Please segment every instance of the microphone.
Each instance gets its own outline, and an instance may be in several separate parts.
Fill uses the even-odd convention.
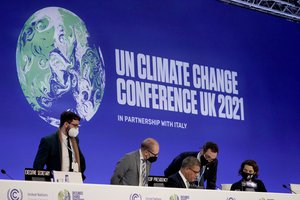
[[[12,180],[14,180],[10,175],[6,173],[7,172],[3,169],[1,169],[1,173],[5,175],[11,179]]]
[[[195,189],[205,189],[204,186],[199,186],[195,184],[190,184],[190,187],[188,188]]]
[[[248,181],[247,183],[246,181],[246,187],[251,188],[257,189],[255,188],[257,188],[257,184],[253,182]]]
[[[241,183],[242,189],[241,187],[242,191],[255,191],[257,188],[257,183],[249,181],[242,181],[242,185]]]
[[[284,184],[282,186],[286,189],[290,191],[291,193],[296,194],[296,192],[295,192],[290,188],[291,187]]]

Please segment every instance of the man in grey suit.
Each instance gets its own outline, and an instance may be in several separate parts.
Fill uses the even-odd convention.
[[[117,164],[110,182],[111,184],[120,185],[148,186],[148,180],[149,172],[151,167],[151,163],[156,162],[159,152],[159,144],[155,139],[151,138],[146,138],[141,144],[140,149],[126,154],[124,157],[119,160]]]

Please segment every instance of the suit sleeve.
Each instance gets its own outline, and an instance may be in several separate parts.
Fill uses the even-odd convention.
[[[50,147],[46,139],[47,138],[42,138],[40,142],[36,156],[33,164],[33,168],[36,169],[44,169],[44,167],[46,163],[50,150]]]
[[[123,178],[126,174],[129,169],[130,164],[130,160],[128,155],[125,155],[124,157],[119,160],[117,164],[113,174],[110,181],[110,184],[119,185],[123,185]]]
[[[77,136],[76,139],[78,146],[80,157],[80,166],[83,180],[87,179],[86,178],[85,174],[84,176],[84,172],[86,169],[86,163],[85,158],[80,148],[79,143],[79,139]]]
[[[207,187],[205,188],[210,189],[214,189],[216,188],[217,172],[218,164],[218,160],[215,160],[212,167],[211,166],[211,170],[207,177]]]
[[[181,188],[180,187],[178,183],[178,181],[176,181],[173,177],[169,177],[167,182],[165,183],[165,187]]]
[[[267,192],[267,191],[264,184],[261,180],[258,180],[257,185],[258,185],[257,188],[258,186],[257,191],[260,192]]]
[[[183,160],[184,159],[183,154],[181,154],[179,155],[173,159],[173,160],[169,166],[165,169],[164,173],[165,177],[168,177],[174,174],[179,171],[179,170],[181,166],[181,164]]]
[[[237,182],[233,184],[232,185],[230,189],[232,191],[238,191],[236,190],[241,191],[242,191],[242,187],[240,183],[241,182]]]

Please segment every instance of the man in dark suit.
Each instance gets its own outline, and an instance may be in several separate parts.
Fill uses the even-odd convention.
[[[168,180],[165,185],[166,187],[185,188],[191,188],[190,186],[192,182],[194,182],[199,174],[200,170],[200,164],[199,160],[195,157],[191,156],[187,157],[182,161],[182,162],[180,170],[174,174],[168,177]]]
[[[200,161],[201,167],[200,173],[195,184],[198,188],[204,187],[204,183],[206,180],[206,189],[215,189],[216,187],[217,170],[218,164],[218,160],[216,159],[219,151],[217,144],[212,142],[208,142],[204,144],[204,145],[200,151],[201,152],[184,152],[177,156],[165,170],[164,173],[165,177],[169,177],[175,173],[180,169],[182,161],[186,158],[186,157],[191,156],[195,157]]]
[[[79,141],[77,136],[79,132],[78,127],[79,127],[80,117],[76,114],[70,111],[66,111],[61,114],[60,119],[60,126],[57,132],[48,136],[42,138],[40,142],[38,150],[34,161],[33,168],[36,169],[44,169],[45,165],[47,170],[66,171],[82,172],[83,181],[85,178],[84,173],[86,166],[84,157],[79,147]]]
[[[144,186],[148,186],[148,180],[149,172],[151,167],[151,163],[156,162],[159,152],[159,144],[155,139],[151,138],[147,138],[142,142],[139,150],[131,152],[127,154],[122,158],[118,162],[115,169],[110,182],[111,184],[120,185],[127,185]]]

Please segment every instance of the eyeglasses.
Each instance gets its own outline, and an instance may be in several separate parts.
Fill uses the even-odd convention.
[[[156,157],[157,157],[159,153],[156,154],[151,151],[148,149],[146,150],[149,152]]]
[[[80,127],[80,124],[76,124],[70,123],[68,123],[76,128]]]
[[[201,171],[196,171],[191,168],[188,168],[196,174],[199,174],[200,172]]]

